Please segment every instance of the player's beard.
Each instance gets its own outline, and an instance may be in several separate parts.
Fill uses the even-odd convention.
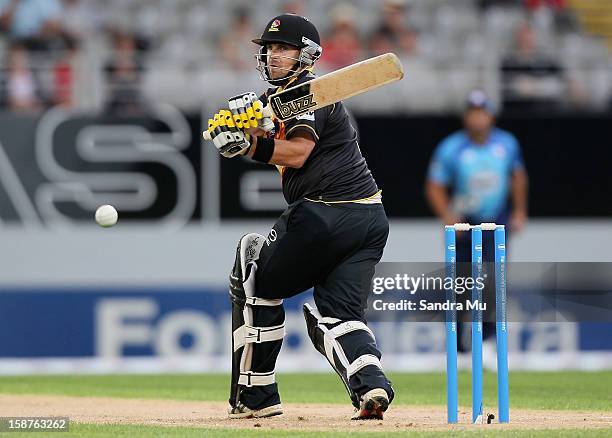
[[[300,75],[304,71],[303,67],[299,61],[295,61],[294,64],[288,67],[268,67],[269,75],[272,78],[269,82],[274,85],[281,86],[286,85],[290,80]],[[278,77],[273,78],[272,73],[278,74]]]

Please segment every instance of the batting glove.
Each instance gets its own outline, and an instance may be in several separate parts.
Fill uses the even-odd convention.
[[[251,145],[250,140],[250,135],[242,131],[236,126],[232,113],[228,110],[220,110],[213,118],[208,120],[208,129],[202,133],[205,140],[211,140],[221,155],[227,158],[231,158],[237,155],[243,155],[247,153]]]
[[[245,130],[251,128],[259,128],[267,132],[274,130],[274,124],[272,120],[272,114],[271,110],[263,105],[254,92],[248,92],[233,97],[228,100],[229,108],[232,114],[235,125],[239,128]]]

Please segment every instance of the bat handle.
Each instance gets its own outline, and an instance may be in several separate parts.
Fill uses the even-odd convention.
[[[262,115],[263,117],[261,121],[262,129],[268,132],[272,131],[275,127],[273,121],[272,122],[273,113],[269,105],[265,107],[264,107],[262,111]]]
[[[270,106],[271,105],[268,105],[264,107],[262,111],[262,116],[265,118],[269,118],[273,117],[274,114]]]
[[[261,122],[262,122],[262,126],[261,127],[264,131],[268,132],[272,131],[275,127],[275,126],[271,118],[263,118]]]

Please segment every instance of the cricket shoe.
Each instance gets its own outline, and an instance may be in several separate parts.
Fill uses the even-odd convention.
[[[252,418],[263,418],[270,417],[283,414],[281,404],[272,405],[261,409],[252,409],[247,407],[243,403],[239,402],[235,407],[231,407],[228,411],[228,415],[230,419],[238,419],[243,418],[247,419]]]
[[[361,397],[360,407],[355,412],[352,418],[354,420],[362,420],[373,419],[382,420],[384,412],[388,409],[389,403],[389,399],[386,391],[381,388],[376,388],[369,391]]]

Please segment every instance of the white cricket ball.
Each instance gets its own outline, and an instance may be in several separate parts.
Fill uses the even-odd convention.
[[[113,206],[109,205],[101,205],[96,211],[95,215],[95,219],[98,224],[103,227],[110,227],[116,224],[118,218],[118,214],[116,210]]]

